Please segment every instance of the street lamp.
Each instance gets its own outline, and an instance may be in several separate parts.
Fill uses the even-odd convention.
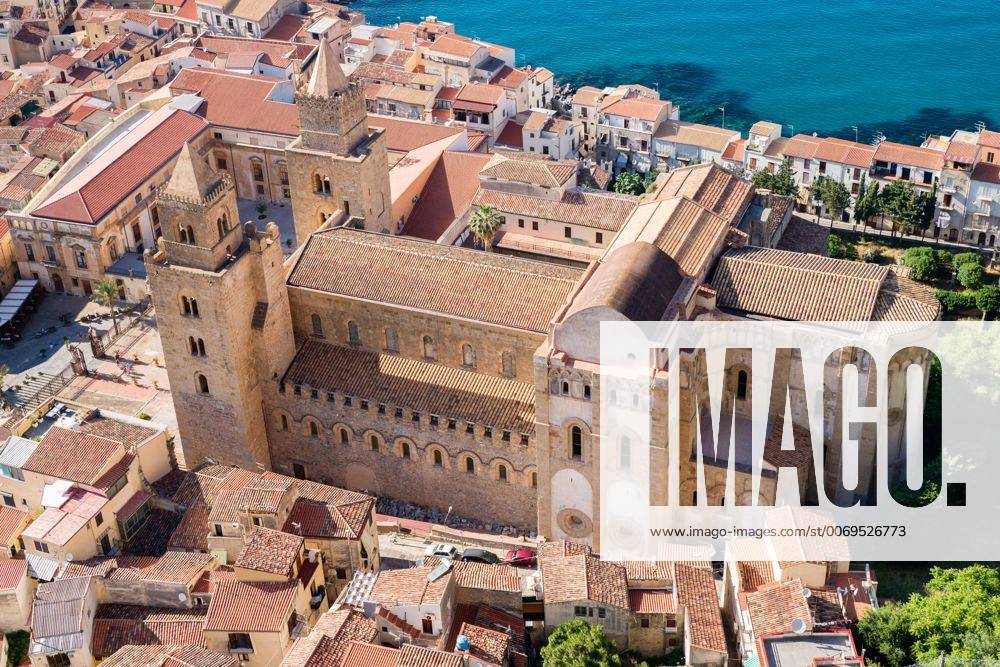
[[[859,135],[859,127],[856,125],[850,126],[852,130],[853,128],[855,135],[855,143],[858,143]]]
[[[717,109],[722,112],[722,127],[724,130],[726,126],[725,121],[725,112],[726,110],[724,106],[722,106]]]

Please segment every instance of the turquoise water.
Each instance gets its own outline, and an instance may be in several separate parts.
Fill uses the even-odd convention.
[[[432,15],[455,23],[460,33],[516,47],[519,62],[547,66],[562,83],[598,85],[632,82],[659,85],[662,96],[681,105],[682,119],[721,124],[720,106],[726,106],[726,125],[744,130],[756,120],[767,119],[786,124],[786,133],[814,131],[854,139],[854,125],[862,142],[880,131],[896,141],[919,142],[923,134],[972,127],[980,120],[995,128],[1000,124],[1000,4],[995,0],[797,0],[629,0],[463,0],[359,0],[352,7],[366,13],[371,23],[385,24]]]

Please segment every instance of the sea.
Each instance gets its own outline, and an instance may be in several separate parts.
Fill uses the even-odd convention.
[[[745,131],[758,119],[782,123],[786,135],[812,132],[869,142],[880,133],[891,140],[918,144],[926,135],[975,128],[978,122],[1000,130],[1000,1],[991,0],[357,0],[351,7],[366,14],[370,23],[382,25],[434,16],[454,23],[460,33],[516,48],[518,64],[545,66],[555,73],[559,84],[604,86],[635,82],[660,89],[661,97],[681,106],[681,119],[718,125],[724,125]]]

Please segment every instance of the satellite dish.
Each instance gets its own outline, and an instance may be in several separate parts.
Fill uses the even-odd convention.
[[[807,588],[803,588],[803,596],[807,599],[811,598],[812,597],[812,593],[811,589]]]
[[[187,600],[187,596],[184,592],[180,592],[178,595],[178,600],[183,603]]]
[[[791,628],[794,633],[800,635],[806,632],[806,624],[804,620],[797,618],[791,622]]]
[[[73,560],[73,554],[71,553],[67,553],[65,557],[65,560],[68,562],[72,562]]]

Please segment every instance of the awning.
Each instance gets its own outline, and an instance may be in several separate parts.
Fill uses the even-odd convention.
[[[40,581],[50,581],[54,579],[60,565],[58,561],[46,557],[31,553],[25,553],[25,558],[28,563],[28,571],[29,575]]]

